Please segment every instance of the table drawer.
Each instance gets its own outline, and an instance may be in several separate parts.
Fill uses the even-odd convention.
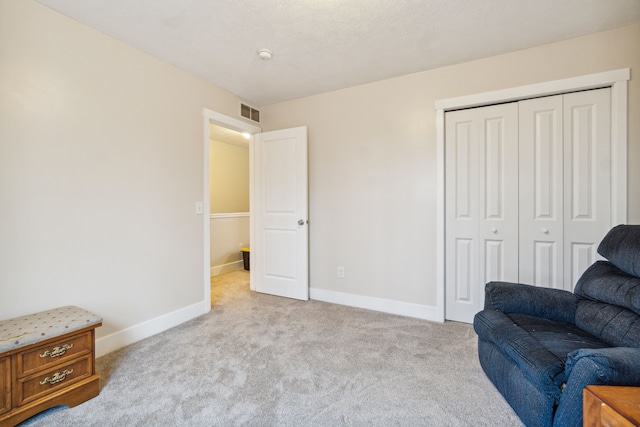
[[[80,334],[64,337],[58,340],[42,346],[37,347],[31,350],[23,352],[17,354],[17,377],[19,378],[30,375],[42,369],[45,369],[52,365],[62,363],[67,360],[88,354],[92,351],[92,338],[91,331]]]
[[[93,361],[92,354],[80,359],[61,364],[43,372],[18,380],[18,388],[17,405],[21,405],[51,392],[68,386],[92,375],[93,369],[92,365]]]

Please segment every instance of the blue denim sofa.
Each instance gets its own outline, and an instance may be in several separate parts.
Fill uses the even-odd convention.
[[[629,385],[640,386],[640,225],[621,225],[611,229],[598,247],[598,252],[608,261],[597,261],[585,271],[577,283],[574,292],[503,282],[488,282],[485,291],[485,309],[474,316],[474,327],[478,337],[478,348],[480,363],[488,377],[527,426],[552,426],[573,427],[582,425],[582,392],[586,385]]]

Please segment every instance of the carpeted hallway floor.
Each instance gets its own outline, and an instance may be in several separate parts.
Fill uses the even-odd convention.
[[[246,279],[238,281],[224,278],[211,313],[97,359],[97,370],[101,377],[101,395],[77,407],[55,411],[27,422],[30,426],[405,426],[521,426],[520,421],[483,373],[477,360],[476,337],[470,325],[449,322],[442,324],[315,301],[302,302],[248,291],[248,272],[239,272]]]
[[[212,277],[211,280],[211,308],[215,307],[225,295],[231,296],[234,290],[239,290],[245,288],[248,290],[250,285],[250,275],[249,271],[243,270],[237,270],[228,273]]]

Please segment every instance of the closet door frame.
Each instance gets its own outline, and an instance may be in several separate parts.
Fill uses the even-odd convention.
[[[506,102],[518,101],[543,96],[555,95],[584,90],[611,87],[611,156],[613,173],[611,179],[612,210],[611,215],[612,224],[627,223],[627,83],[630,78],[630,68],[616,70],[553,81],[507,89],[435,101],[436,119],[437,168],[437,258],[436,262],[437,302],[436,313],[438,320],[445,322],[445,288],[446,284],[445,243],[445,112],[465,108],[477,107]]]

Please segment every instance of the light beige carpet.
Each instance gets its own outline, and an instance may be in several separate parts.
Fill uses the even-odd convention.
[[[250,292],[247,280],[228,280],[210,313],[170,330],[97,359],[97,368],[102,377],[102,390],[98,397],[75,408],[53,411],[26,424],[33,426],[370,426],[521,426],[520,421],[483,373],[477,360],[475,335],[470,325],[449,322],[441,324],[314,301],[303,302]]]
[[[249,290],[250,282],[250,275],[249,271],[243,270],[239,270],[212,277],[211,280],[211,308],[215,307],[225,295],[229,295],[231,297],[234,292],[245,289]]]

